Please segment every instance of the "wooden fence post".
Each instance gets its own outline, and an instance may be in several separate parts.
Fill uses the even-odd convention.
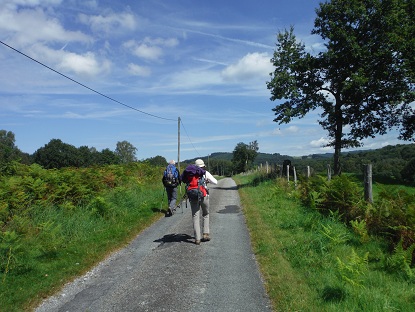
[[[331,168],[329,163],[327,166],[327,173],[328,181],[332,180],[331,179]]]
[[[289,170],[290,166],[288,164],[287,166],[287,180],[289,183],[290,179],[289,174]]]
[[[294,185],[296,189],[297,186],[297,179],[296,170],[294,166],[293,165],[293,169],[294,181]]]
[[[364,188],[365,200],[373,204],[372,180],[372,164],[366,164],[368,165],[364,165],[365,170],[364,171]]]

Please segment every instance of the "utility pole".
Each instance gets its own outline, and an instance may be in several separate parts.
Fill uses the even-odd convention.
[[[177,156],[178,168],[179,172],[181,172],[180,169],[180,122],[181,120],[179,116],[178,118],[178,158]]]

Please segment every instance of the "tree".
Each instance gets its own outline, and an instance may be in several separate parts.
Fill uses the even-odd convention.
[[[408,182],[413,183],[415,182],[415,158],[414,158],[410,160],[402,170],[401,173],[401,175],[404,181]]]
[[[4,130],[0,130],[0,172],[8,172],[13,161],[18,161],[26,164],[30,164],[30,159],[29,155],[20,151],[15,144],[15,136],[13,132]]]
[[[334,146],[334,174],[341,174],[340,157],[341,149],[362,146],[361,139],[385,133],[392,128],[401,125],[403,134],[410,135],[411,128],[403,126],[412,119],[410,104],[415,99],[413,74],[414,55],[408,51],[408,41],[413,45],[412,26],[414,11],[410,9],[414,0],[401,1],[397,0],[334,0],[322,4],[316,11],[317,16],[312,34],[319,34],[324,41],[325,51],[312,55],[305,51],[304,44],[297,42],[293,28],[278,33],[276,48],[271,61],[276,68],[266,86],[271,92],[271,100],[286,99],[284,103],[277,105],[273,110],[276,116],[274,120],[280,124],[289,122],[294,118],[301,118],[311,111],[318,109],[322,111],[319,123],[328,132],[329,142],[327,146]]]
[[[247,171],[252,165],[252,164],[255,159],[256,158],[258,149],[259,149],[257,141],[254,141],[249,143],[249,145],[246,144],[241,142],[237,144],[233,152],[233,155],[232,162],[234,166],[235,171],[238,173]]]
[[[13,132],[4,130],[0,130],[0,164],[4,164],[13,160],[16,160],[20,151],[19,151],[15,145],[15,136]]]
[[[132,144],[126,141],[121,141],[123,142],[117,142],[115,153],[120,159],[121,163],[128,163],[133,162],[137,160],[135,155],[137,150]]]
[[[53,139],[43,147],[38,149],[33,155],[34,162],[42,166],[46,169],[50,169],[54,168],[58,169],[64,167],[79,167],[82,163],[79,150],[75,146],[68,144],[64,143],[59,139]]]
[[[121,163],[119,156],[108,148],[105,148],[107,149],[103,149],[97,156],[97,159],[96,164],[101,165],[106,165],[117,164]]]
[[[147,161],[150,165],[159,167],[163,167],[167,166],[168,163],[165,157],[158,155],[157,156],[150,158],[149,158],[144,161]]]

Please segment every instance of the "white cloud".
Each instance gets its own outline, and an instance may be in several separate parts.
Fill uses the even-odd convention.
[[[170,38],[166,39],[160,38],[153,38],[147,37],[142,41],[146,44],[152,45],[155,46],[174,47],[178,45],[179,43],[179,41],[175,38]]]
[[[95,57],[94,53],[90,52],[86,52],[86,53],[82,55],[73,53],[64,53],[60,62],[59,67],[65,70],[69,70],[74,72],[78,74],[90,76],[96,76],[109,70],[111,66],[110,65],[109,61],[103,60],[105,61],[99,62]]]
[[[141,66],[131,63],[128,66],[128,70],[132,75],[136,76],[140,76],[144,77],[152,75],[151,74],[151,69],[148,67]]]
[[[313,140],[310,142],[310,146],[313,147],[323,147],[323,146],[328,144],[329,142],[330,141],[326,138],[321,137],[321,138],[317,140]]]
[[[140,43],[134,40],[130,40],[124,43],[123,46],[128,49],[131,53],[139,58],[150,61],[156,61],[160,59],[165,54],[162,48],[166,47],[171,48],[177,46],[179,42],[176,38],[170,38],[166,39],[160,38],[155,38],[145,37]]]
[[[133,51],[133,54],[140,58],[142,58],[148,60],[154,60],[152,61],[159,59],[163,54],[163,52],[161,48],[157,46],[151,46],[144,43],[135,47]]]
[[[194,91],[197,89],[221,84],[222,80],[219,74],[216,72],[203,67],[193,68],[188,70],[184,70],[173,74],[169,79],[168,86],[173,89],[177,89],[182,90],[184,89]]]
[[[299,127],[295,126],[289,126],[286,130],[286,132],[291,134],[296,133],[300,132],[299,131]]]
[[[93,39],[79,31],[68,31],[64,29],[58,20],[46,14],[40,7],[33,9],[23,9],[19,11],[7,10],[0,10],[0,30],[3,34],[8,36],[21,48],[40,41],[48,43],[63,42],[70,42],[72,41],[88,43]]]
[[[9,8],[13,8],[14,9],[19,6],[32,6],[30,7],[38,6],[42,6],[42,5],[46,7],[57,5],[59,5],[64,0],[2,0],[2,4]]]
[[[224,79],[228,81],[237,81],[251,79],[261,77],[268,77],[270,72],[272,72],[272,65],[270,62],[270,56],[266,53],[249,53],[237,62],[229,66],[223,70],[221,74]]]
[[[134,30],[136,28],[137,24],[136,20],[133,14],[129,13],[121,13],[117,14],[114,13],[106,15],[101,15],[89,16],[85,14],[80,14],[79,17],[80,22],[89,25],[94,32],[99,33],[103,32],[106,33],[117,33],[121,32]]]

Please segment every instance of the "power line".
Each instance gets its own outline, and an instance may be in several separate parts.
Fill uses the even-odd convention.
[[[188,136],[189,141],[193,147],[193,148],[200,157],[202,157],[195,147],[190,139],[189,135],[188,135],[187,131],[184,126],[183,122],[182,122],[180,118],[180,121],[185,131],[187,138]]]
[[[89,87],[77,81],[58,71],[33,58],[22,52],[16,49],[0,40],[0,43],[9,48],[20,54],[33,61],[60,75],[81,86],[87,89],[108,99],[126,107],[139,112],[146,115],[165,120],[172,121],[176,121],[175,119],[167,118],[148,113],[128,105],[121,102],[104,94]]]

